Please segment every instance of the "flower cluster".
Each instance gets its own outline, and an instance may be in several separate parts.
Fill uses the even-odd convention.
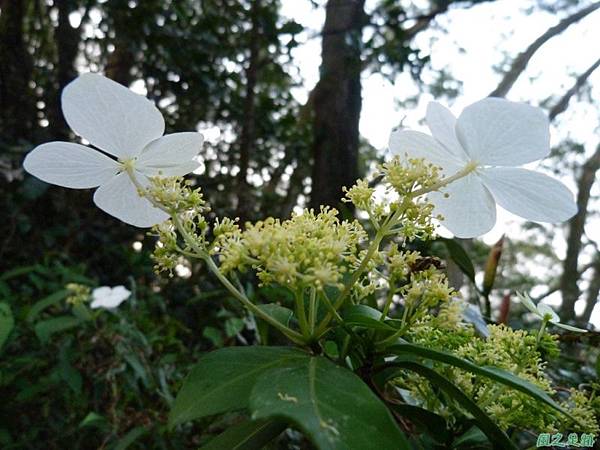
[[[318,214],[312,210],[306,210],[301,214],[295,214],[288,220],[282,221],[271,218],[250,225],[242,232],[229,225],[227,234],[223,234],[215,251],[219,256],[222,270],[227,273],[235,269],[242,271],[250,267],[254,267],[262,284],[277,283],[295,290],[310,286],[322,289],[326,286],[341,287],[342,278],[349,268],[357,265],[359,260],[359,245],[366,237],[366,233],[357,221],[339,221],[336,209],[323,208]]]

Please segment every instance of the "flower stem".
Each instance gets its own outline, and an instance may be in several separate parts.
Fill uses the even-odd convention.
[[[544,319],[543,319],[539,330],[538,331],[536,339],[536,347],[538,347],[541,339],[545,331],[548,321]]]
[[[297,344],[304,345],[306,341],[302,335],[281,323],[263,311],[249,300],[246,295],[236,288],[219,269],[209,254],[204,249],[200,248],[194,239],[185,228],[177,214],[176,211],[169,210],[149,196],[145,194],[145,189],[137,180],[132,170],[127,167],[127,172],[134,184],[143,195],[156,207],[164,211],[170,215],[174,225],[184,240],[194,251],[196,257],[204,261],[209,269],[219,280],[224,287],[252,313],[277,329],[292,341]]]
[[[311,335],[313,335],[315,331],[315,327],[317,314],[317,301],[316,290],[313,286],[310,291],[309,310],[309,326]]]

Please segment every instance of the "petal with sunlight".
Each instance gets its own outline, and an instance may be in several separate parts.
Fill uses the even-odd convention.
[[[145,198],[140,196],[136,187],[131,180],[126,172],[122,172],[107,183],[98,188],[94,195],[94,201],[99,208],[122,221],[131,225],[144,228],[149,227],[164,221],[170,216],[167,213],[155,207]],[[147,186],[149,181],[143,174],[136,172],[136,178],[143,186]]]
[[[426,120],[428,126],[434,138],[450,151],[457,159],[467,162],[469,158],[456,136],[455,128],[456,124],[456,118],[449,109],[437,102],[430,102],[427,107]]]
[[[120,166],[116,161],[93,149],[77,144],[62,142],[50,142],[37,147],[26,156],[23,165],[26,171],[45,182],[69,188],[91,188],[96,187],[108,181],[118,173]]]
[[[493,197],[475,174],[471,174],[450,184],[441,192],[434,192],[429,195],[429,199],[435,205],[434,214],[440,214],[445,217],[441,223],[458,238],[470,238],[482,235],[491,230],[496,221],[496,207]],[[450,195],[445,197],[444,192]]]
[[[164,133],[164,121],[162,115],[152,102],[140,95],[136,94],[124,86],[98,74],[92,73],[87,73],[81,75],[65,87],[62,96],[62,108],[66,121],[75,132],[95,146],[121,159],[138,155],[147,144]]]
[[[203,142],[203,138],[202,134],[195,132],[183,132],[163,136],[151,142],[140,155],[136,164],[137,169],[150,176],[162,175],[163,176],[173,176],[184,175],[198,168],[199,164],[194,159],[198,154],[201,148]]]
[[[519,216],[532,221],[553,223],[567,220],[577,212],[577,207],[570,190],[561,182],[541,173],[519,168],[490,168],[481,170],[481,176],[484,183],[492,193],[497,203],[505,209]]]
[[[433,137],[421,132],[410,130],[396,130],[391,133],[389,144],[389,148],[392,154],[404,157],[419,159],[422,158],[442,168],[446,177],[457,172],[464,166],[464,162],[462,162],[458,159],[446,148],[436,141]]]
[[[483,165],[517,166],[543,158],[549,154],[550,148],[549,122],[545,113],[539,108],[498,98],[487,98],[466,107],[458,119],[456,129],[458,138],[471,158]]]

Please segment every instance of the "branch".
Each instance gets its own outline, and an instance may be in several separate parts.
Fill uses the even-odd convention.
[[[519,54],[514,60],[510,68],[494,91],[489,94],[490,97],[505,97],[521,74],[526,68],[529,62],[538,49],[549,40],[563,32],[571,25],[577,22],[596,10],[600,7],[600,2],[596,2],[581,10],[563,19],[556,25],[550,28],[529,45],[526,50]]]
[[[570,100],[573,96],[577,94],[581,88],[586,82],[591,75],[600,65],[600,58],[599,58],[583,73],[577,78],[574,84],[563,96],[551,109],[549,113],[549,120],[552,121],[560,114],[564,112],[567,108]]]
[[[560,288],[563,299],[561,310],[562,317],[566,320],[571,320],[575,318],[574,305],[580,294],[577,282],[579,278],[577,271],[579,255],[581,251],[583,234],[588,211],[588,205],[590,198],[590,193],[595,180],[596,173],[600,168],[600,146],[599,144],[594,154],[583,164],[581,173],[577,181],[577,206],[578,210],[575,216],[570,219],[567,241],[567,251],[563,266],[563,274],[560,283]]]

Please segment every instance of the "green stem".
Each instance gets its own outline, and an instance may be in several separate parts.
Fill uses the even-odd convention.
[[[395,284],[390,279],[389,285],[389,289],[388,294],[380,320],[382,322],[384,321],[388,314],[390,309],[393,302],[393,298],[395,290]]]
[[[317,314],[317,301],[316,290],[313,286],[310,291],[309,312],[309,322],[310,332],[312,336],[314,334]]]
[[[309,339],[311,335],[309,328],[308,321],[306,315],[304,304],[304,299],[303,290],[298,290],[295,294],[295,300],[296,314],[301,331],[305,339]]]
[[[548,322],[548,321],[543,319],[539,330],[538,331],[536,339],[536,347],[540,346],[539,345],[539,343],[545,331],[546,326]]]
[[[148,196],[145,196],[154,206],[166,212],[170,215],[175,226],[185,241],[196,253],[196,257],[202,259],[207,265],[210,271],[216,276],[226,289],[252,313],[277,329],[294,342],[301,345],[305,345],[305,339],[301,334],[291,329],[278,321],[263,311],[254,304],[227,279],[219,269],[209,254],[201,248],[185,228],[182,223],[176,212],[168,209]],[[130,178],[140,192],[145,192],[144,188],[137,180],[132,170],[126,168]]]

